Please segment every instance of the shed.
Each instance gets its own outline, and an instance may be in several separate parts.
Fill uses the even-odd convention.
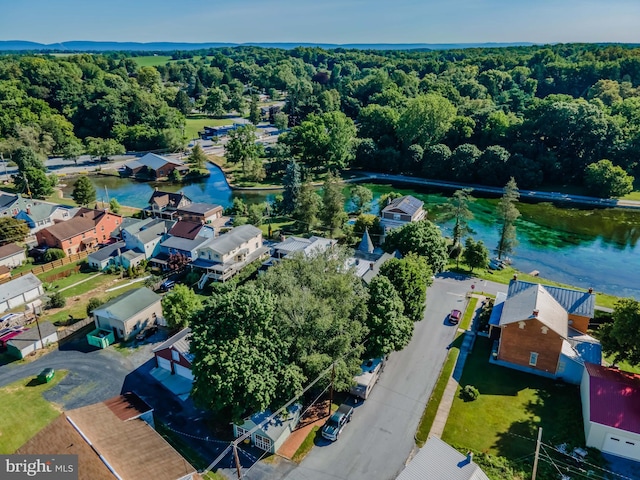
[[[1,285],[0,286],[0,313],[19,306],[27,304],[39,298],[44,292],[41,281],[31,272],[16,279]]]
[[[258,427],[250,436],[252,444],[261,449],[274,454],[295,429],[300,419],[302,408],[302,404],[294,404],[287,408],[286,413],[279,414],[271,418],[273,414],[269,409],[255,414],[245,419],[243,423],[239,425],[233,424],[234,436],[237,438],[244,435],[255,428]]]
[[[21,359],[34,352],[58,341],[57,330],[55,326],[49,322],[43,322],[34,327],[24,331],[7,341],[8,353],[17,358]]]
[[[95,309],[93,312],[96,328],[112,331],[115,337],[126,341],[134,336],[148,325],[163,323],[162,314],[161,297],[147,288],[138,288],[127,292]]]

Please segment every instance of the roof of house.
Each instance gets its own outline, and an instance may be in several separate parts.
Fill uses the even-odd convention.
[[[595,294],[587,292],[571,289],[545,285],[544,287],[563,308],[570,314],[573,314],[593,318],[595,307]],[[517,280],[510,283],[508,293],[509,297],[527,289],[534,287],[539,284]]]
[[[105,403],[98,403],[66,412],[67,416],[84,435],[91,444],[96,453],[102,457],[122,479],[143,479],[152,478],[158,480],[176,480],[188,475],[197,473],[195,468],[182,457],[150,426],[141,419],[136,418],[125,421],[121,420]]]
[[[55,204],[40,202],[34,202],[33,204],[26,207],[21,210],[21,212],[35,222],[41,221],[50,218],[55,211],[59,209],[64,209],[70,212],[73,210],[71,207],[63,206]]]
[[[64,453],[78,456],[78,462],[81,467],[78,472],[78,480],[114,480],[114,476],[88,443],[86,442],[63,414],[41,430],[15,452],[22,455],[33,454],[43,455]]]
[[[92,219],[77,215],[70,219],[45,228],[41,231],[46,231],[54,237],[61,241],[80,235],[94,229],[96,225]]]
[[[118,226],[110,235],[111,238],[121,238],[121,231],[130,227],[140,222],[148,221],[153,220],[150,218],[141,220],[136,218],[130,217],[123,217],[122,220]]]
[[[493,325],[497,326],[500,325],[500,319],[502,315],[505,299],[506,301],[507,296],[506,292],[497,292],[493,307],[491,313],[489,321],[489,325]]]
[[[518,291],[513,295],[509,295],[504,303],[502,314],[500,321],[500,325],[506,325],[517,322],[530,320],[535,318],[549,328],[566,339],[568,335],[568,313],[542,285],[532,284],[532,288],[523,289]]]
[[[590,363],[584,363],[589,376],[589,404],[590,408],[589,417],[592,422],[640,434],[640,375]]]
[[[276,416],[266,423],[260,428],[268,437],[274,441],[278,439],[285,431],[289,429],[289,424],[296,418],[296,414],[300,412],[302,408],[302,404],[296,403],[287,408],[288,415],[287,419],[283,419],[281,415]],[[245,423],[249,423],[249,426],[256,425],[256,426],[267,420],[273,413],[268,409],[262,412],[256,413],[245,419],[241,426],[245,425]]]
[[[135,160],[130,161],[124,164],[124,167],[129,169],[133,171],[135,171],[144,167],[145,165],[140,162],[141,161]]]
[[[184,193],[180,192],[175,193],[171,192],[167,192],[156,190],[152,194],[148,202],[151,206],[154,203],[161,207],[166,207],[177,208],[183,199],[186,199],[189,204],[193,202]]]
[[[165,235],[175,222],[167,220],[153,218],[155,219],[147,219],[150,221],[143,222],[139,222],[126,228],[126,233],[137,238],[141,243],[145,244]]]
[[[6,301],[24,293],[40,287],[42,283],[33,273],[29,273],[1,285],[0,286],[0,302]]]
[[[362,252],[369,253],[369,254],[374,252],[374,247],[367,228],[366,227],[360,243],[357,249],[358,250]]]
[[[24,253],[25,251],[23,247],[21,247],[14,243],[10,243],[0,247],[0,259],[4,259],[15,255],[20,253]]]
[[[139,312],[161,301],[161,296],[146,288],[138,288],[127,292],[113,299],[97,308],[93,312],[94,316],[98,315],[122,321],[125,321],[132,317]]]
[[[135,250],[137,249],[133,249],[129,250],[126,250],[121,254],[122,258],[125,258],[131,261],[132,261],[140,257],[145,257],[145,253]]]
[[[151,169],[156,170],[163,167],[168,163],[176,165],[183,165],[183,162],[181,162],[171,159],[152,153],[148,153],[136,161],[141,164]]]
[[[178,237],[190,239],[194,239],[202,229],[204,226],[202,223],[179,220],[173,226],[168,233],[173,237]]]
[[[488,476],[468,456],[464,455],[437,437],[430,437],[425,444],[398,475],[397,480],[489,480]]]
[[[302,252],[305,256],[314,255],[323,252],[338,242],[336,240],[315,236],[308,238],[296,237],[292,236],[287,238],[282,242],[274,245],[274,249],[282,255],[292,254],[298,252]]]
[[[177,351],[191,362],[193,360],[193,356],[190,352],[191,329],[187,327],[180,331],[164,342],[153,349],[153,353],[170,348]]]
[[[126,250],[126,246],[124,241],[119,241],[106,246],[88,255],[88,258],[97,261],[101,262],[108,259],[118,256],[118,249],[122,253]]]
[[[154,411],[144,400],[143,400],[136,394],[132,392],[127,392],[119,396],[114,397],[103,402],[120,420],[125,421],[137,418],[146,413]]]
[[[199,202],[195,202],[183,207],[178,208],[178,212],[184,212],[192,214],[201,214],[203,215],[218,210],[222,210],[222,206],[217,204],[203,203]]]
[[[4,193],[6,192],[0,192],[0,209],[5,209],[9,207],[18,200],[21,199],[19,195]]]
[[[589,335],[569,327],[568,335],[568,339],[566,340],[577,353],[583,362],[588,362],[597,364],[601,364],[602,358],[602,348],[599,340]]]
[[[401,254],[397,251],[393,254],[385,252],[379,259],[374,262],[369,262],[370,267],[368,272],[367,272],[362,276],[362,280],[368,285],[374,277],[378,274],[381,266],[388,260],[395,258],[401,258]]]
[[[74,214],[74,218],[79,218],[79,217],[91,220],[95,226],[101,221],[104,216],[110,215],[115,216],[120,218],[120,216],[106,211],[107,210],[90,209],[82,207]]]
[[[382,212],[395,211],[400,211],[408,215],[412,216],[419,210],[423,208],[424,202],[410,195],[400,197],[393,200],[387,205],[382,209]]]
[[[240,245],[261,234],[261,230],[251,225],[241,225],[218,237],[210,240],[203,248],[208,248],[222,255],[229,253]]]
[[[161,243],[161,247],[178,250],[191,252],[193,251],[210,240],[210,238],[206,237],[199,237],[199,236],[192,239],[177,237],[170,237],[165,240]]]
[[[20,350],[37,342],[40,341],[40,338],[44,339],[49,336],[57,332],[57,328],[50,322],[39,322],[39,327],[35,327],[25,330],[10,340],[9,343]]]

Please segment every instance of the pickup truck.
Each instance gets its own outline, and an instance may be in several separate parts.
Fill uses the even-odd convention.
[[[333,413],[322,428],[322,436],[326,439],[332,441],[336,441],[338,437],[346,425],[351,420],[354,409],[352,406],[345,404],[341,404],[337,411]]]

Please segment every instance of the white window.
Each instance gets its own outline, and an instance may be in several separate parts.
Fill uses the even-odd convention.
[[[538,358],[538,353],[534,352],[531,352],[530,354],[529,365],[534,366],[536,366]]]
[[[271,450],[272,443],[270,439],[256,434],[255,437],[255,445],[256,447],[261,449],[267,451]]]
[[[248,433],[250,431],[248,430],[238,426],[236,426],[237,433],[237,437],[235,438],[238,438]]]
[[[178,362],[180,358],[179,359],[179,354],[176,350],[172,350],[172,360]]]

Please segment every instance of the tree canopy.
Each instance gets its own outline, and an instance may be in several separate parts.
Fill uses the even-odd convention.
[[[424,256],[433,272],[436,273],[441,272],[447,264],[448,254],[448,245],[447,240],[443,237],[439,227],[427,219],[416,222],[411,222],[401,227],[392,230],[387,236],[385,240],[384,247],[386,251],[391,252],[397,249],[404,255],[412,252]]]
[[[418,321],[422,320],[424,311],[426,304],[426,289],[432,282],[431,277],[432,271],[425,258],[414,253],[410,253],[401,259],[393,258],[384,263],[380,269],[380,274],[388,278],[404,303],[404,314],[413,321]]]
[[[92,202],[96,201],[96,190],[94,186],[90,180],[87,176],[80,176],[74,184],[73,190],[71,196],[75,202],[79,205],[84,206],[88,206]]]
[[[202,309],[202,302],[192,289],[185,285],[180,284],[176,284],[172,291],[163,296],[161,301],[163,313],[169,326],[174,329],[179,329],[187,327],[191,318]]]
[[[599,330],[603,352],[614,356],[615,362],[625,361],[633,365],[640,365],[640,302],[630,298],[618,300],[612,315],[613,321],[602,325]]]

